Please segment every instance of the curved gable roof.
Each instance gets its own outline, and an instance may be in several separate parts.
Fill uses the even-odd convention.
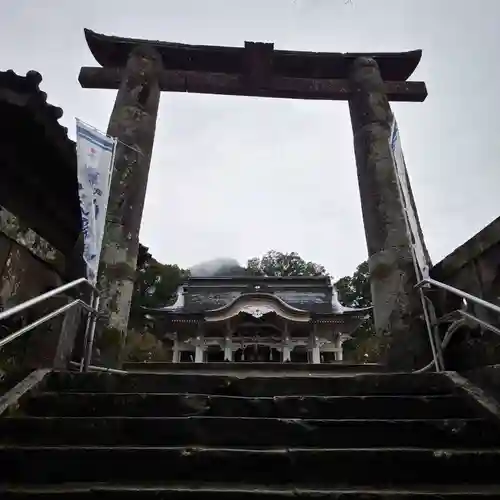
[[[261,317],[266,314],[273,313],[290,320],[306,322],[310,320],[310,313],[308,311],[291,306],[275,295],[267,293],[250,293],[243,294],[234,299],[231,303],[219,308],[205,311],[205,318],[207,322],[220,321],[236,316],[241,313],[246,313],[256,317]]]

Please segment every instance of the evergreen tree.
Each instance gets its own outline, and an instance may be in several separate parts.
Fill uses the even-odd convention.
[[[295,252],[287,253],[283,253],[272,249],[260,258],[256,257],[248,260],[247,267],[247,272],[252,275],[263,276],[273,276],[277,277],[296,276],[324,276],[328,274],[323,266],[310,261],[306,261]]]

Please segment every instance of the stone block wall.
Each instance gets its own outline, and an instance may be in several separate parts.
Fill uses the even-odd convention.
[[[23,227],[15,216],[4,209],[0,209],[0,310],[6,309],[46,292],[63,284],[64,266],[64,257],[30,229]],[[11,369],[28,368],[50,367],[56,365],[62,367],[71,353],[81,312],[73,310],[67,314],[54,319],[8,344],[0,352],[0,369],[4,372]],[[69,297],[58,297],[10,318],[0,325],[0,336],[4,337],[68,302]],[[60,335],[64,329],[66,334]]]
[[[62,281],[59,274],[55,268],[35,255],[28,249],[10,238],[0,231],[0,306],[3,308],[10,307],[36,296],[62,284]]]
[[[500,305],[500,217],[489,224],[473,237],[433,267],[430,274],[435,279],[450,285],[495,304]],[[468,329],[464,328],[456,333],[445,354],[448,369],[465,370],[500,363],[500,336],[487,330],[480,328]],[[435,302],[438,306],[440,314],[452,311],[461,307],[461,299],[447,292],[432,292],[437,294]],[[469,312],[495,326],[500,327],[500,316],[482,307],[469,303]]]

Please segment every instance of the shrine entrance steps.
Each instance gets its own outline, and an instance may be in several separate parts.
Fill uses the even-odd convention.
[[[345,376],[301,375],[282,377],[258,377],[239,375],[138,373],[125,375],[102,373],[48,373],[0,417],[0,499],[168,499],[269,500],[290,498],[351,500],[406,499],[473,499],[500,498],[500,429],[492,411],[449,374],[372,374]]]

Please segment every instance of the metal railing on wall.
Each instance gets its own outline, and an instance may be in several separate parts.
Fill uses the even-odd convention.
[[[434,337],[440,341],[439,351],[443,353],[449,344],[453,336],[461,327],[472,323],[480,326],[500,336],[500,329],[486,321],[466,311],[469,302],[473,303],[493,312],[500,315],[500,306],[487,301],[471,294],[429,277],[423,279],[417,284],[417,288],[422,289],[425,285],[438,288],[461,298],[464,309],[458,309],[442,318],[438,318],[436,314],[435,309],[430,299],[426,298],[431,314],[430,323],[435,332]],[[421,369],[416,371],[416,373],[426,371],[434,367],[437,371],[441,371],[439,362],[433,350],[433,360],[427,365]],[[444,335],[442,340],[440,340],[439,327],[444,321],[451,323]]]
[[[85,278],[77,279],[17,305],[0,312],[0,322],[43,303],[51,298],[84,285],[89,287],[91,291],[90,299],[88,303],[81,299],[76,299],[62,306],[14,332],[8,335],[0,340],[0,349],[13,341],[43,324],[61,315],[75,307],[80,307],[87,312],[87,319],[84,338],[83,354],[80,366],[80,371],[87,371],[90,363],[94,335],[98,312],[99,299],[100,295],[98,290]]]

